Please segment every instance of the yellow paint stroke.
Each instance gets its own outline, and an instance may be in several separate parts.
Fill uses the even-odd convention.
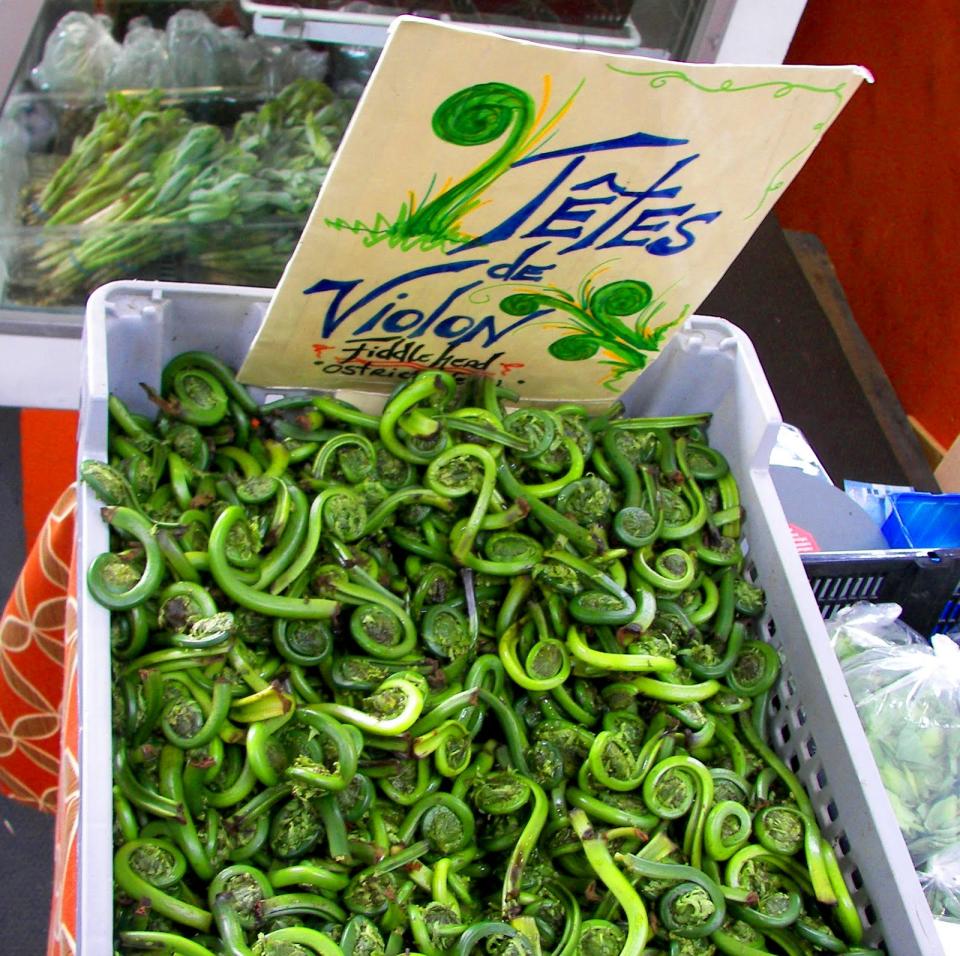
[[[415,211],[416,207],[416,198],[415,194],[413,190],[409,190],[408,193],[409,207],[408,218],[412,217]]]
[[[546,73],[543,77],[543,92],[540,106],[534,120],[533,127],[536,128],[542,120],[546,112],[552,92],[552,76]]]
[[[545,139],[559,124],[562,119],[571,108],[573,104],[573,95],[558,112],[539,132],[534,134],[533,138],[526,144],[524,151],[524,156],[529,155],[541,141]]]
[[[610,271],[610,267],[598,267],[587,277],[581,289],[581,301],[586,302],[589,300],[589,296],[595,280],[605,273]]]
[[[616,257],[600,263],[593,267],[585,276],[577,290],[577,294],[581,302],[587,302],[587,293],[594,279],[605,272],[609,271],[613,263],[619,261]]]
[[[438,193],[436,199],[443,195],[450,189],[453,184],[453,177],[449,175],[447,179],[443,184]]]
[[[585,81],[581,80],[577,87],[566,101],[542,129],[533,133],[531,138],[524,146],[522,156],[528,156],[540,142],[553,132],[563,118],[571,109],[574,101]],[[538,117],[544,114],[546,103]],[[545,81],[550,78],[546,75]]]

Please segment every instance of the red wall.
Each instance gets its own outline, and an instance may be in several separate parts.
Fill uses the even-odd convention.
[[[786,62],[863,65],[874,73],[876,84],[863,84],[776,207],[782,226],[818,234],[835,266],[856,319],[889,376],[907,412],[913,415],[946,447],[960,431],[960,404],[952,375],[960,341],[958,254],[952,236],[960,210],[960,86],[956,74],[960,55],[960,4],[955,0],[917,0],[912,4],[855,2],[851,0],[809,0]]]
[[[22,502],[26,546],[27,552],[36,539],[50,510],[66,487],[74,480],[76,469],[78,413],[74,411],[23,409],[20,414],[21,450]]]

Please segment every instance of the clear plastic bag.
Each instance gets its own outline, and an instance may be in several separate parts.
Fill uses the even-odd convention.
[[[41,61],[32,71],[31,78],[40,90],[59,92],[98,93],[106,89],[106,77],[122,49],[111,35],[112,24],[109,17],[78,12],[70,12],[60,19],[46,41]]]
[[[227,87],[237,87],[250,85],[249,77],[251,52],[253,47],[252,38],[245,37],[239,27],[232,26],[219,28],[219,41],[217,49],[217,78],[219,85]]]
[[[330,58],[326,50],[320,50],[305,44],[284,42],[274,45],[271,67],[271,89],[279,90],[299,79],[306,79],[318,81],[324,81],[329,70]]]
[[[381,51],[376,48],[349,46],[335,46],[332,51],[331,84],[337,94],[342,97],[356,100],[360,97],[369,81]]]
[[[960,841],[960,648],[946,635],[934,635],[930,643],[897,619],[898,606],[858,604],[844,610],[829,626],[831,638],[886,789],[915,864],[920,867],[939,854],[956,849]]]
[[[918,875],[934,917],[960,924],[960,845],[955,845],[947,849],[933,855],[918,868]]]
[[[144,18],[138,18],[130,22],[119,54],[107,74],[106,84],[109,89],[133,89],[166,88],[174,84],[174,74],[167,47],[166,34],[153,26]]]
[[[0,120],[0,300],[4,297],[10,273],[10,263],[16,252],[19,232],[15,227],[19,221],[20,185],[25,181],[27,174],[27,156],[30,138],[24,127],[14,119],[5,117]]]
[[[929,646],[924,638],[900,619],[902,608],[895,603],[873,604],[866,602],[859,602],[840,611],[827,625],[835,653],[842,663],[850,656],[869,650],[884,651],[891,646],[920,645]]]
[[[14,224],[17,220],[17,212],[20,198],[19,193],[20,184],[24,182],[27,174],[27,156],[30,140],[27,132],[22,124],[10,118],[1,118],[0,123],[0,225],[7,226]]]
[[[326,79],[330,65],[330,55],[325,49],[307,44],[258,36],[251,36],[246,39],[246,53],[244,82],[270,93],[278,93],[287,86],[299,79],[322,81]]]
[[[61,19],[47,40],[43,60],[31,72],[35,85],[42,90],[96,94],[109,90],[167,89],[209,87],[252,88],[274,95],[298,79],[325,81],[330,67],[330,54],[324,49],[308,44],[244,35],[239,26],[218,27],[203,11],[184,8],[170,16],[163,31],[141,16],[129,22],[122,46],[112,39],[110,18],[72,12]]]
[[[202,12],[188,9],[177,11],[166,24],[167,44],[175,78],[175,85],[179,87],[205,87],[218,85],[221,59],[225,42],[220,29]]]

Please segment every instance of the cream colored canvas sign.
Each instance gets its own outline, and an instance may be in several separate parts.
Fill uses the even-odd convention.
[[[862,68],[696,65],[543,46],[403,17],[394,28],[241,373],[243,382],[271,386],[388,390],[425,368],[493,376],[531,400],[608,400],[654,359],[673,331],[706,297],[867,74]]]

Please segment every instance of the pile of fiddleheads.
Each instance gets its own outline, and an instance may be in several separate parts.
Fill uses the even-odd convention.
[[[110,462],[83,462],[82,476],[103,503],[113,545],[88,568],[88,589],[112,614],[116,943],[118,952],[298,956],[495,953],[528,956],[862,952],[859,917],[803,787],[765,742],[766,696],[778,677],[778,654],[756,635],[764,594],[744,577],[739,494],[725,459],[706,442],[708,415],[650,419],[625,418],[620,405],[595,418],[576,405],[508,411],[512,398],[488,379],[459,385],[444,373],[421,373],[395,392],[376,416],[326,396],[295,397],[260,405],[213,356],[196,352],[178,356],[164,370],[152,421],[110,398]]]

